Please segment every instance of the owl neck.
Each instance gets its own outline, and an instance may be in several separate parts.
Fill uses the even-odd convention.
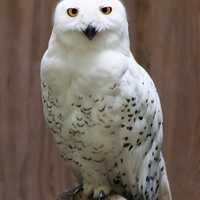
[[[54,62],[57,70],[59,71],[53,73],[65,74],[67,79],[71,80],[75,87],[80,88],[92,88],[96,90],[102,88],[107,87],[105,88],[111,87],[120,80],[123,75],[127,70],[129,66],[128,62],[130,62],[131,56],[128,39],[120,43],[120,47],[107,48],[91,50],[91,49],[86,51],[76,48],[69,48],[63,40],[63,38],[61,38],[53,32],[50,40],[49,45],[46,56],[52,58],[56,58]]]

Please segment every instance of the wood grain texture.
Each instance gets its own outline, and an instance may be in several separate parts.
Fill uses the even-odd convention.
[[[51,136],[45,128],[43,118],[40,95],[39,70],[39,65],[42,54],[46,48],[51,29],[52,12],[57,0],[22,0],[18,1],[0,0],[0,93],[0,200],[54,200],[57,192],[62,191],[71,185],[74,179],[70,172],[59,157]],[[200,0],[153,0],[126,0],[129,16],[131,42],[135,56],[139,63],[145,66],[155,80],[160,94],[165,115],[165,142],[164,147],[173,196],[177,200],[199,200],[200,196],[200,79]]]

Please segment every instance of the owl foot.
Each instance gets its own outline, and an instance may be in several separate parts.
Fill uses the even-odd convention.
[[[93,195],[93,199],[96,200],[103,200],[107,199],[111,191],[110,188],[111,187],[101,186],[95,189],[94,190]]]
[[[108,195],[105,194],[104,191],[100,191],[95,197],[94,195],[94,200],[105,200],[106,199]]]
[[[64,192],[58,195],[59,196],[55,199],[58,200],[78,200],[83,198],[81,198],[82,194],[83,188],[82,184],[79,185],[72,189]]]
[[[86,183],[84,184],[83,185],[84,190],[83,193],[89,198],[87,199],[94,200],[102,200],[107,199],[107,198],[110,194],[111,193],[111,189],[109,185],[104,184],[97,186],[95,186],[91,184]]]

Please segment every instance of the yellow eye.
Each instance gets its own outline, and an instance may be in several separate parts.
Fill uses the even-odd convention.
[[[103,7],[102,9],[101,7],[101,12],[106,15],[109,15],[112,11],[112,7]]]
[[[78,9],[74,8],[71,8],[67,9],[67,14],[71,17],[76,17],[78,14]]]

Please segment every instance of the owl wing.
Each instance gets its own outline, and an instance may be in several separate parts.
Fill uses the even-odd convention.
[[[148,199],[155,200],[159,197],[161,200],[165,198],[169,200],[171,199],[171,195],[166,171],[165,164],[161,150],[162,146],[163,130],[163,117],[159,98],[153,82],[145,70],[139,66],[133,67],[137,70],[129,74],[126,78],[128,91],[134,90],[133,93],[129,92],[129,97],[127,98],[121,113],[121,135],[123,135],[122,142],[124,150],[124,156],[127,161],[127,171],[131,174],[133,170],[133,174],[133,176],[128,177],[133,180],[128,180],[134,185],[136,184],[139,194],[146,200]],[[132,181],[136,179],[136,183]],[[135,175],[134,172],[139,172]]]
[[[53,135],[55,140],[58,145],[59,148],[64,148],[64,144],[63,143],[64,139],[62,138],[62,134],[61,134],[63,127],[64,122],[63,117],[63,110],[61,104],[60,106],[60,101],[59,96],[55,95],[55,90],[51,89],[53,88],[53,84],[51,82],[47,77],[49,77],[48,71],[48,67],[45,66],[44,62],[42,62],[40,74],[41,84],[41,93],[43,106],[43,110],[45,121],[48,127]],[[64,159],[64,154],[62,155],[61,153],[61,155]]]

